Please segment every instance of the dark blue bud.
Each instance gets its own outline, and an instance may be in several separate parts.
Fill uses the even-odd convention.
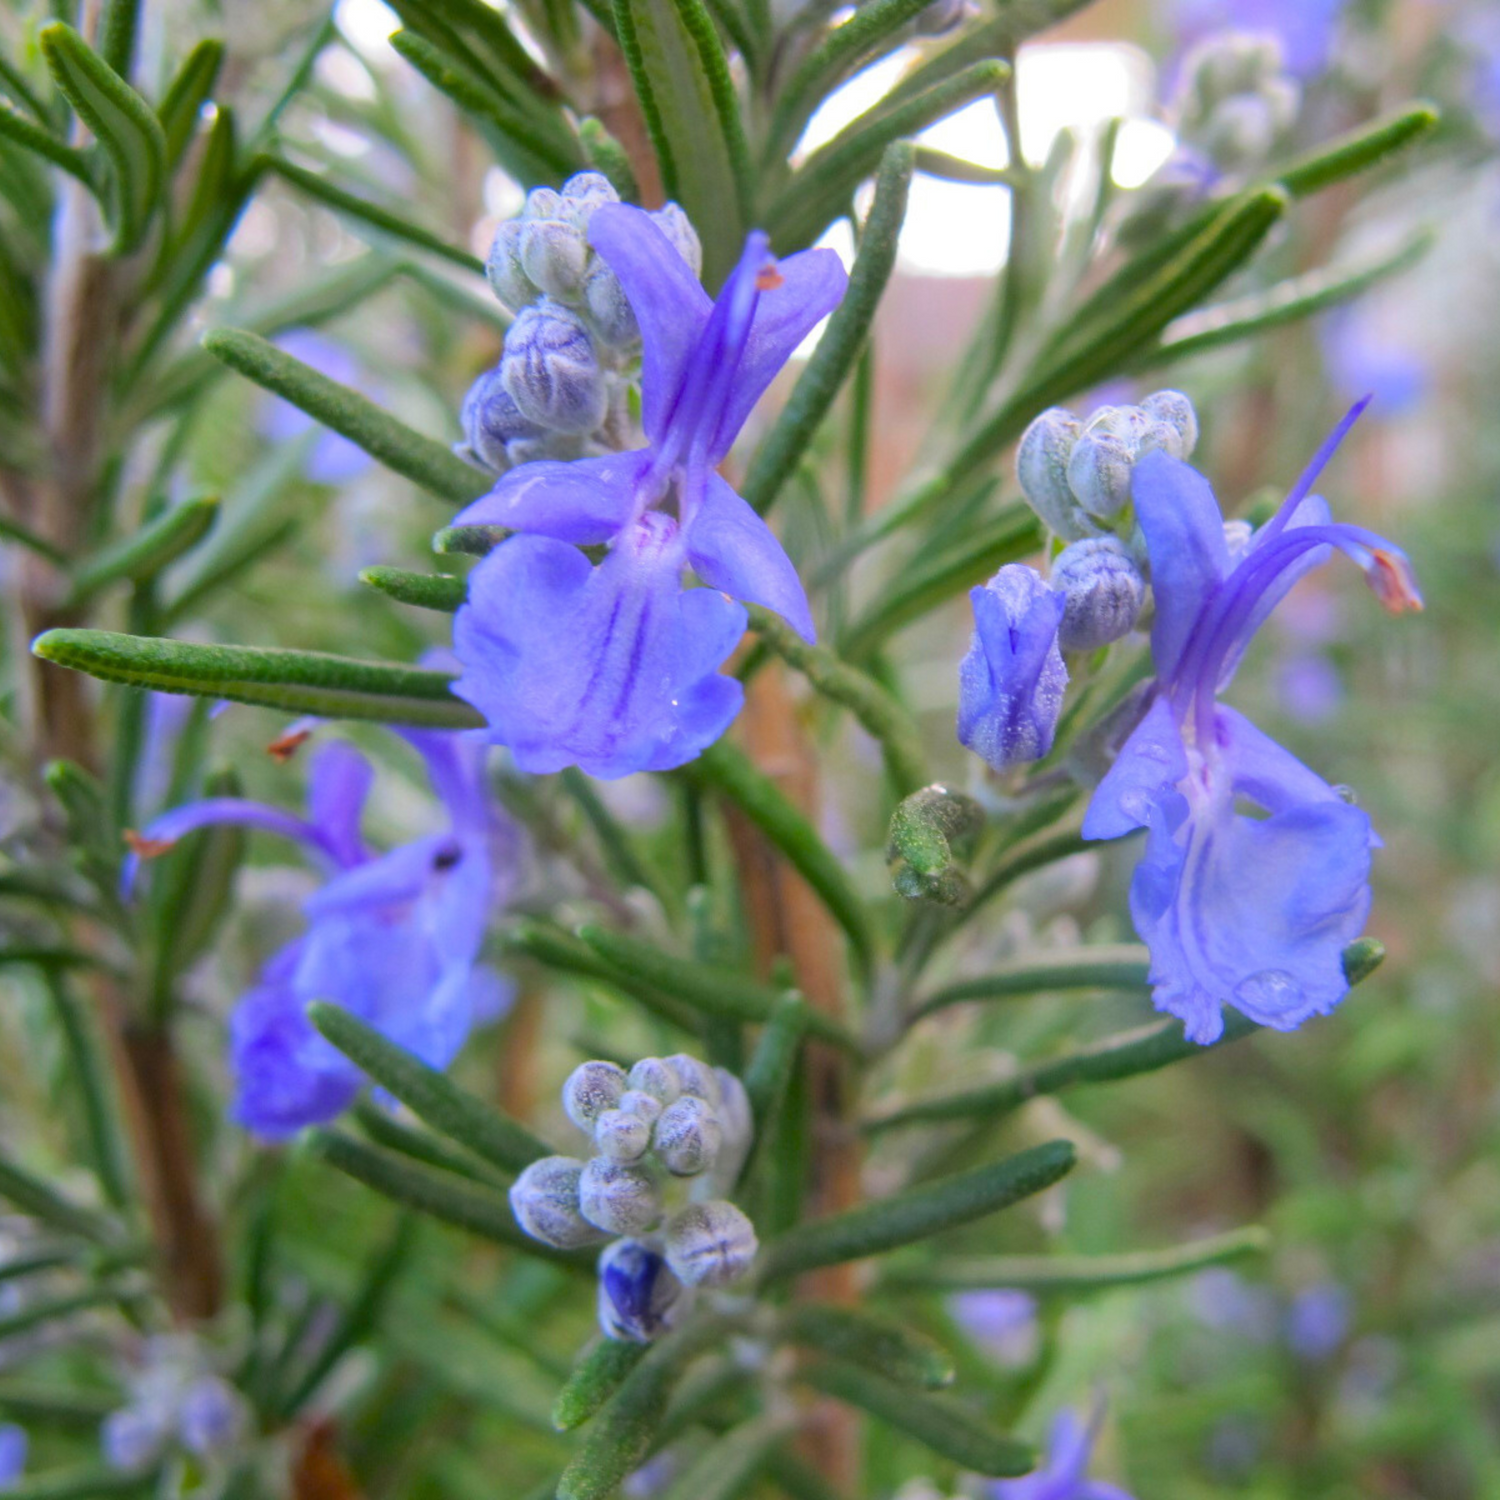
[[[598,1318],[606,1337],[645,1343],[651,1341],[666,1328],[670,1312],[682,1293],[683,1287],[662,1256],[637,1239],[621,1239],[605,1247],[599,1258]]]
[[[1058,643],[1066,650],[1092,650],[1121,638],[1133,628],[1144,601],[1145,583],[1125,544],[1115,537],[1088,538],[1068,545],[1058,556],[1052,567],[1051,585],[1065,600],[1064,614],[1058,629]]]
[[[524,416],[502,382],[501,370],[497,367],[480,375],[466,394],[460,415],[465,452],[497,473],[506,471],[515,460],[510,445],[519,442],[534,442],[547,436],[547,430]]]

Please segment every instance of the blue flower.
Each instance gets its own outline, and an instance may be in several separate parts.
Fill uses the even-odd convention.
[[[12,1423],[0,1424],[0,1488],[11,1488],[18,1483],[24,1472],[29,1444],[28,1435],[24,1428]]]
[[[308,929],[270,959],[231,1017],[231,1058],[237,1084],[232,1116],[258,1135],[274,1140],[337,1115],[353,1100],[363,1081],[361,1073],[312,1028],[304,1009],[314,999],[332,1000],[434,1067],[448,1065],[476,1020],[504,1006],[499,978],[477,962],[489,911],[500,897],[509,831],[485,796],[482,737],[409,730],[402,734],[419,752],[447,815],[447,828],[377,856],[365,846],[359,823],[374,771],[362,755],[338,742],[320,749],[309,770],[309,813],[305,820],[271,806],[239,798],[206,799],[165,813],[133,840],[148,855],[201,826],[226,823],[262,828],[297,840],[312,850],[329,873],[328,881],[303,904]]]
[[[1325,1361],[1335,1354],[1348,1334],[1352,1315],[1352,1297],[1346,1288],[1334,1282],[1324,1282],[1304,1289],[1293,1298],[1286,1316],[1286,1335],[1288,1344],[1300,1358],[1313,1363]]]
[[[1303,77],[1318,71],[1326,64],[1333,42],[1344,0],[1178,0],[1175,17],[1180,35],[1190,43],[1207,34],[1229,28],[1248,33],[1261,32],[1275,34],[1282,46],[1289,70]]]
[[[970,645],[960,665],[960,696],[957,720],[957,738],[998,772],[1046,755],[1051,748],[1068,676],[1058,644],[1058,631],[1066,609],[1065,594],[1052,590],[1035,570],[1022,564],[1007,564],[984,586],[970,590],[975,626]]]
[[[717,301],[711,303],[682,257],[648,214],[613,203],[597,209],[589,223],[590,240],[625,290],[641,330],[644,449],[571,462],[537,461],[514,470],[457,518],[457,524],[499,525],[516,531],[469,574],[468,601],[455,618],[455,650],[463,670],[454,690],[485,714],[493,741],[508,746],[522,770],[548,773],[573,764],[602,779],[682,765],[719,737],[738,712],[744,694],[738,682],[717,672],[746,629],[743,600],[772,608],[810,641],[814,630],[802,585],[776,538],[745,501],[715,471],[760,395],[810,329],[839,302],[847,280],[836,255],[827,250],[805,251],[777,264],[763,234],[753,233]],[[609,550],[596,566],[579,548],[599,543]],[[707,588],[682,588],[683,568],[690,566]]]
[[[1422,606],[1409,565],[1400,550],[1364,528],[1331,522],[1326,502],[1309,495],[1310,486],[1361,409],[1356,407],[1325,444],[1274,517],[1232,556],[1219,508],[1204,477],[1162,451],[1149,454],[1136,466],[1132,497],[1150,557],[1156,610],[1151,640],[1157,674],[1150,706],[1093,795],[1081,830],[1087,839],[1116,838],[1143,826],[1149,830],[1145,854],[1134,875],[1130,905],[1137,930],[1150,949],[1154,1005],[1185,1020],[1187,1037],[1206,1044],[1221,1036],[1225,1003],[1263,1025],[1286,1031],[1333,1008],[1347,991],[1341,950],[1360,935],[1368,911],[1370,851],[1380,843],[1366,814],[1231,708],[1217,702],[1251,638],[1297,579],[1341,550],[1359,565],[1383,604],[1394,612]]]
[[[356,361],[345,346],[312,329],[293,329],[279,336],[275,342],[281,350],[321,374],[344,385],[358,389],[369,386]],[[370,467],[372,459],[349,439],[326,428],[320,428],[305,464],[306,477],[314,483],[337,486],[354,479]],[[315,426],[313,418],[280,397],[269,402],[261,421],[262,432],[275,443],[287,443],[300,438]]]
[[[1050,1433],[1045,1466],[1020,1479],[995,1481],[990,1492],[994,1500],[1133,1500],[1126,1492],[1112,1485],[1087,1479],[1087,1471],[1102,1411],[1102,1407],[1086,1426],[1072,1409],[1061,1410],[1054,1419]]]

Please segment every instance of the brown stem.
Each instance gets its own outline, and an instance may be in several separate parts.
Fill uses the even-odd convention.
[[[530,1120],[536,1101],[536,1053],[540,1037],[543,1009],[540,991],[524,985],[519,991],[507,1020],[498,1056],[496,1084],[498,1103],[513,1119]]]
[[[747,819],[732,809],[728,816],[729,834],[739,872],[757,970],[768,978],[781,959],[789,960],[797,985],[811,1005],[834,1019],[842,1019],[845,1007],[841,940],[834,922],[811,888]],[[819,1217],[848,1209],[860,1200],[860,1137],[852,1122],[855,1083],[847,1058],[829,1047],[812,1043],[806,1053],[807,1085],[812,1114],[810,1212]],[[816,822],[819,796],[816,762],[780,670],[768,667],[752,678],[741,723],[745,746],[759,767],[801,811]],[[836,1485],[857,1493],[859,1470],[859,1431],[853,1414],[837,1403],[822,1402],[812,1412],[805,1432],[809,1458]],[[805,1293],[822,1300],[849,1303],[859,1300],[860,1287],[855,1268],[846,1264],[806,1276]]]

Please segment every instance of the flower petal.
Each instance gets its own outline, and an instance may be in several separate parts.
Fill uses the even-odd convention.
[[[700,506],[687,531],[688,559],[698,576],[708,585],[743,601],[762,605],[781,615],[807,642],[816,640],[809,604],[799,576],[777,538],[744,499],[718,475],[709,475]]]
[[[354,865],[366,858],[367,853],[361,834],[362,811],[373,781],[373,768],[368,760],[351,746],[339,741],[332,741],[320,747],[311,762],[308,775],[308,805],[311,822],[322,832],[328,848],[343,865]]]
[[[1122,746],[1114,762],[1093,794],[1080,829],[1085,839],[1108,839],[1120,837],[1149,824],[1153,806],[1164,798],[1176,795],[1173,789],[1188,773],[1187,754],[1167,697],[1159,694],[1146,714]]]
[[[1152,651],[1159,678],[1170,683],[1175,676],[1199,618],[1230,566],[1220,510],[1206,479],[1188,465],[1155,448],[1134,464],[1131,493],[1149,553],[1156,613],[1152,631]]]
[[[645,211],[629,205],[608,204],[595,211],[589,223],[589,240],[621,282],[642,334],[642,421],[647,438],[654,445],[662,440],[667,416],[674,406],[690,356],[707,321],[712,304],[682,256]]]
[[[581,545],[596,544],[610,540],[630,518],[634,504],[636,487],[650,466],[651,456],[647,449],[568,462],[543,460],[522,464],[502,477],[491,491],[458,513],[453,525],[492,525]]]

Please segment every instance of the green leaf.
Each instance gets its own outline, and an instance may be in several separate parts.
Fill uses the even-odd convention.
[[[589,1425],[581,1446],[565,1470],[556,1489],[557,1500],[609,1500],[621,1482],[648,1456],[666,1415],[668,1402],[691,1360],[724,1341],[734,1326],[722,1318],[700,1314],[654,1343]]]
[[[25,1213],[62,1232],[100,1244],[113,1243],[116,1237],[111,1226],[96,1214],[71,1202],[46,1183],[16,1164],[0,1159],[0,1196]]]
[[[851,711],[865,729],[880,744],[890,778],[902,794],[917,789],[927,780],[925,758],[917,725],[902,704],[874,679],[847,663],[826,647],[809,644],[778,616],[757,605],[748,606],[751,627],[772,650],[805,676],[818,691]]]
[[[388,1148],[422,1163],[482,1183],[502,1181],[465,1151],[449,1143],[430,1129],[416,1127],[403,1123],[386,1108],[368,1099],[359,1099],[352,1108],[352,1116],[372,1145]]]
[[[589,167],[602,173],[612,184],[623,201],[633,203],[639,200],[640,192],[628,155],[607,128],[595,116],[588,116],[579,123],[579,139],[584,149]]]
[[[791,1423],[788,1415],[776,1414],[744,1422],[710,1444],[665,1490],[661,1500],[732,1500],[744,1493],[761,1472],[773,1452],[788,1434]]]
[[[323,653],[270,648],[207,645],[83,629],[57,629],[43,633],[31,644],[35,656],[106,680],[162,691],[220,698],[327,718],[353,718],[440,728],[473,728],[484,722],[473,709],[452,696],[450,674],[393,664],[360,661]]]
[[[584,1352],[556,1398],[553,1409],[553,1421],[558,1430],[566,1432],[584,1424],[614,1393],[645,1355],[649,1345],[604,1337]]]
[[[100,1467],[72,1468],[60,1474],[22,1480],[11,1485],[7,1492],[7,1500],[101,1500],[114,1496],[146,1496],[154,1492],[158,1479],[153,1471],[122,1474],[116,1470]]]
[[[205,334],[201,343],[209,353],[254,382],[291,402],[327,427],[349,439],[379,461],[445,501],[464,505],[492,487],[492,477],[459,459],[447,446],[413,431],[360,394],[332,380],[284,352],[260,336],[239,329],[219,328]]]
[[[942,784],[932,784],[908,796],[898,806],[891,819],[885,856],[896,892],[908,900],[928,901],[950,906],[961,904],[969,894],[969,880],[958,862],[958,854],[969,847],[985,821],[982,807],[973,799]]]
[[[712,289],[720,284],[741,254],[747,215],[748,156],[733,83],[714,24],[700,0],[614,0],[616,28],[659,164],[665,192],[687,211],[703,241],[705,284]]]
[[[801,1378],[820,1391],[856,1407],[920,1441],[935,1452],[963,1468],[991,1477],[1017,1476],[1031,1471],[1037,1459],[1033,1448],[1015,1439],[995,1433],[963,1406],[950,1398],[921,1394],[855,1365],[823,1361],[801,1372]]]
[[[420,608],[451,614],[461,608],[466,596],[466,579],[452,575],[423,573],[387,566],[373,566],[360,570],[358,580],[377,589],[399,602]]]
[[[1059,990],[1092,989],[1146,991],[1151,961],[1145,949],[1137,945],[1101,945],[1068,951],[1050,952],[993,971],[988,975],[950,985],[932,994],[914,1008],[910,1018],[914,1021],[952,1005],[970,1001],[1009,998]]]
[[[39,36],[43,56],[60,90],[99,142],[111,165],[110,220],[115,235],[114,254],[124,255],[139,246],[151,218],[165,196],[166,141],[159,121],[144,99],[90,47],[79,33],[60,21],[43,28]]]
[[[1374,973],[1382,964],[1386,956],[1385,946],[1380,940],[1368,936],[1357,940],[1344,949],[1340,959],[1346,980],[1352,986],[1357,985]]]
[[[793,990],[780,995],[767,1021],[743,1075],[743,1080],[750,1103],[752,1118],[758,1126],[751,1149],[753,1153],[765,1133],[758,1125],[780,1119],[791,1084],[801,1042],[809,1029],[814,1013],[804,997]]]
[[[1369,169],[1410,146],[1433,130],[1441,118],[1439,109],[1431,103],[1416,102],[1368,126],[1350,131],[1329,145],[1314,150],[1296,162],[1276,172],[1276,180],[1296,198],[1308,196]]]
[[[772,1016],[782,998],[781,992],[730,969],[672,956],[653,946],[597,925],[587,924],[578,929],[578,936],[615,969],[628,973],[646,985],[662,991],[707,1014],[747,1022],[765,1022]],[[845,1029],[821,1013],[809,1012],[806,1025],[813,1034],[852,1051],[856,1045]]]
[[[736,805],[784,855],[813,888],[846,933],[861,963],[869,962],[872,941],[864,907],[838,858],[830,851],[809,822],[739,748],[722,739],[682,769],[691,780],[709,787]]]
[[[946,1351],[929,1336],[890,1319],[848,1307],[812,1302],[795,1303],[781,1316],[780,1331],[783,1339],[880,1373],[895,1384],[929,1390],[949,1386],[955,1377],[954,1363]]]
[[[97,190],[86,153],[59,140],[51,131],[33,123],[7,102],[0,102],[0,136],[38,155],[75,177],[92,191]]]
[[[1019,1107],[1030,1099],[1085,1084],[1113,1081],[1152,1071],[1240,1039],[1261,1028],[1236,1012],[1226,1016],[1223,1036],[1207,1046],[1186,1039],[1181,1021],[1175,1018],[1138,1028],[1031,1068],[1003,1082],[904,1106],[870,1119],[865,1127],[872,1133],[899,1126],[983,1116],[991,1119]]]
[[[516,1175],[538,1158],[552,1154],[552,1148],[499,1110],[457,1086],[446,1075],[424,1063],[348,1011],[321,1000],[307,1007],[309,1018],[322,1035],[379,1084],[437,1132],[463,1145],[481,1159]]]
[[[435,533],[431,542],[432,551],[441,555],[455,555],[486,556],[502,541],[511,534],[506,528],[488,525],[445,526]]]
[[[821,1267],[875,1255],[988,1215],[1047,1188],[1067,1174],[1076,1163],[1073,1144],[1059,1139],[967,1172],[951,1175],[838,1215],[800,1225],[771,1242],[761,1255],[759,1278],[763,1285]]]
[[[208,38],[201,41],[191,50],[178,69],[161,100],[157,112],[164,133],[166,162],[169,168],[175,166],[194,134],[203,106],[213,90],[224,58],[224,43],[216,38]]]
[[[110,67],[123,78],[129,76],[134,60],[142,0],[104,0],[98,28],[100,51],[103,58]]]
[[[391,1200],[500,1245],[538,1257],[591,1272],[592,1259],[581,1260],[573,1253],[559,1251],[527,1236],[516,1224],[507,1201],[498,1191],[486,1189],[371,1146],[334,1130],[314,1129],[302,1137],[307,1151]]]
[[[978,97],[996,91],[1010,75],[1009,64],[995,60],[978,63],[891,111],[859,118],[807,159],[763,215],[779,253],[787,253],[811,243],[843,208],[857,185],[874,171],[891,143],[916,133]]]
[[[144,583],[197,544],[211,529],[219,516],[219,498],[211,496],[185,501],[147,522],[139,532],[84,560],[76,570],[70,603],[79,605],[116,582]]]
[[[268,161],[269,168],[290,184],[342,215],[401,241],[432,252],[466,270],[483,273],[483,264],[477,257],[397,214],[337,187],[324,176],[297,166],[279,157],[271,156]]]
[[[891,1287],[948,1290],[1011,1288],[1035,1292],[1076,1293],[1167,1279],[1267,1251],[1271,1237],[1262,1226],[1249,1226],[1198,1241],[1160,1250],[1086,1256],[996,1256],[941,1260],[908,1268],[891,1268],[882,1278],[883,1284]]]

